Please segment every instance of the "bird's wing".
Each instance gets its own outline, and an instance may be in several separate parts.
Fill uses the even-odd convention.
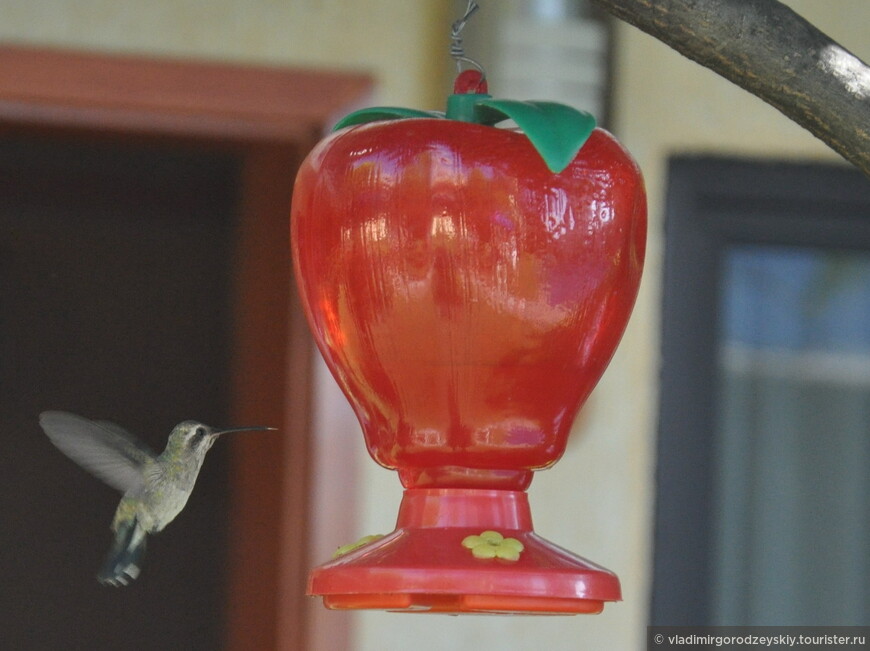
[[[110,423],[93,421],[70,413],[59,411],[47,411],[40,414],[39,423],[53,444],[74,461],[113,487],[124,492],[140,486],[143,481],[143,466],[156,458],[156,454],[130,434],[118,426]]]

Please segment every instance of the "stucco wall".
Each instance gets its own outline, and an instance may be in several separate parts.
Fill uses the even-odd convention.
[[[401,105],[436,102],[442,87],[433,88],[432,79],[442,82],[442,67],[432,51],[447,42],[447,33],[431,29],[449,20],[444,0],[418,0],[410,3],[397,0],[175,0],[0,0],[0,41],[45,44],[114,51],[200,57],[269,63],[346,68],[374,73],[379,80],[381,96]]]

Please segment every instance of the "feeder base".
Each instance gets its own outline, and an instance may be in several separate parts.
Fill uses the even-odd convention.
[[[333,609],[376,609],[405,612],[533,614],[592,614],[602,612],[605,602],[621,600],[619,581],[614,574],[551,543],[533,533],[527,494],[521,491],[464,489],[407,489],[404,494],[395,531],[315,569],[309,575],[308,595],[323,596],[325,607]],[[477,558],[461,543],[467,536],[480,534],[490,529],[522,543],[523,550],[515,561],[498,558]]]

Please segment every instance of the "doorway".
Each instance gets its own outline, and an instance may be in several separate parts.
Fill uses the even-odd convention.
[[[0,513],[4,514],[0,535],[0,647],[14,649],[135,649],[156,648],[214,649],[223,648],[228,514],[228,446],[219,444],[210,453],[188,506],[171,526],[151,541],[140,581],[119,592],[97,584],[94,575],[110,543],[109,525],[120,495],[70,462],[50,444],[36,422],[41,410],[60,409],[116,422],[138,434],[159,453],[173,424],[189,418],[220,426],[229,420],[231,316],[231,240],[237,212],[237,164],[228,156],[174,146],[140,146],[71,138],[61,140],[19,136],[0,138],[0,419],[5,453],[0,456]]]

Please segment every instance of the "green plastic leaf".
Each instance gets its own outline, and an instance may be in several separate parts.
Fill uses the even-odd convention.
[[[400,107],[369,107],[351,113],[339,120],[333,128],[333,131],[349,126],[354,125],[377,121],[412,118],[442,118],[445,116],[441,113],[432,111],[425,111]]]
[[[335,125],[334,130],[353,125],[379,121],[413,118],[444,118],[477,123],[490,126],[506,119],[512,119],[524,133],[541,156],[549,169],[555,173],[561,172],[570,164],[584,144],[595,127],[595,118],[590,114],[559,103],[540,101],[525,101],[494,99],[485,94],[453,94],[448,99],[447,113],[420,110],[401,107],[369,107],[351,113],[343,118]]]
[[[492,99],[481,99],[476,103],[477,121],[483,124],[494,124],[505,119],[512,119],[525,134],[544,160],[548,168],[555,173],[559,173],[571,163],[596,126],[595,118],[590,114],[559,103],[540,101],[527,101]]]

